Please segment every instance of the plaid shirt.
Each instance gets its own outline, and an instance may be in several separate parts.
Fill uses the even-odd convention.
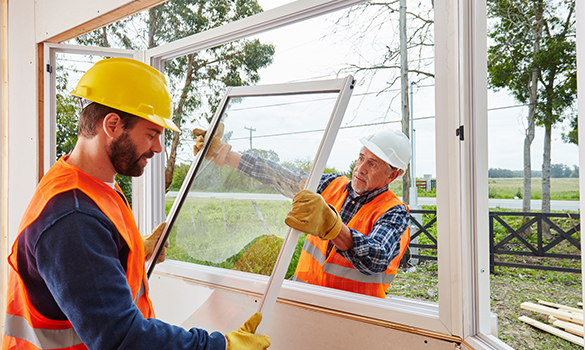
[[[336,249],[336,251],[349,261],[359,272],[369,275],[384,272],[392,259],[398,255],[400,246],[400,237],[407,227],[409,215],[405,205],[399,205],[390,209],[377,220],[367,236],[355,230],[350,228],[352,233],[354,248],[343,252]],[[238,168],[239,172],[270,186],[291,199],[300,189],[299,182],[307,178],[307,174],[301,171],[287,169],[276,163],[259,157],[247,151],[242,157]],[[387,186],[359,195],[354,191],[349,181],[346,188],[348,195],[339,213],[344,224],[348,223],[362,207],[380,194],[388,190]],[[321,193],[334,179],[343,175],[337,174],[323,174],[316,192]]]

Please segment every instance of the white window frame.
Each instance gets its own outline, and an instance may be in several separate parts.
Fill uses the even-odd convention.
[[[439,220],[439,229],[445,233],[438,239],[452,242],[448,244],[441,243],[439,254],[439,304],[430,303],[403,298],[391,298],[389,302],[341,291],[318,288],[295,288],[295,283],[284,282],[279,297],[300,302],[397,323],[441,333],[450,336],[454,335],[464,339],[461,313],[463,295],[461,273],[450,269],[450,265],[458,265],[460,259],[451,259],[450,253],[456,253],[454,244],[459,244],[461,227],[451,230],[450,226],[455,225],[455,221]],[[274,9],[157,47],[146,51],[146,62],[160,70],[164,61],[213,47],[249,36],[314,17],[362,2],[354,0],[338,1],[326,0],[301,0]],[[163,272],[206,282],[244,290],[248,292],[263,293],[264,284],[261,278],[248,279],[235,273],[177,263],[164,263],[157,266],[156,271]],[[451,183],[457,187],[444,194],[446,196],[437,202],[437,207],[449,208],[454,206],[453,199],[458,198],[454,207],[459,207],[461,192],[458,183]],[[438,182],[447,183],[449,177],[459,179],[460,161],[458,156],[446,162],[458,164],[437,175]],[[463,0],[440,0],[435,2],[435,8],[451,6],[444,16],[459,16],[458,7],[467,2]],[[437,135],[437,150],[450,142],[450,147],[460,148],[459,142]],[[450,119],[449,124],[459,124],[459,114],[443,114]],[[457,62],[446,56],[443,61],[437,63],[457,67]],[[447,134],[455,136],[455,128]],[[159,200],[155,197],[155,201],[164,201],[162,194]],[[453,177],[451,172],[457,172],[457,176]],[[458,42],[458,38],[452,38],[453,42]],[[444,94],[435,99],[440,100]],[[457,106],[461,101],[455,101]]]
[[[303,284],[302,290],[296,283],[285,281],[279,297],[436,332],[449,336],[457,336],[476,348],[504,349],[509,347],[489,334],[490,317],[489,300],[489,263],[487,248],[487,126],[486,19],[486,0],[435,0],[435,65],[441,69],[436,69],[436,138],[437,160],[437,181],[440,185],[437,190],[437,224],[441,249],[438,253],[439,277],[439,303],[435,304],[401,298],[393,298],[382,304],[367,297]],[[132,56],[157,68],[166,60],[314,17],[362,2],[361,0],[300,0],[235,22],[143,52],[133,52]],[[152,162],[145,175],[133,183],[135,212],[140,230],[145,232],[152,228],[153,222],[162,220],[164,213],[163,156]],[[223,276],[215,270],[178,262],[167,262],[158,266],[157,270],[214,284],[221,280],[232,288],[262,293],[266,285],[266,279],[260,276],[251,279],[232,274]],[[54,159],[54,119],[46,120],[55,114],[49,103],[45,105],[45,153],[43,157],[46,171]],[[68,49],[82,52],[91,48],[45,44],[45,48]],[[465,140],[456,139],[455,130],[464,125]],[[50,86],[45,85],[45,101],[55,101],[46,94]],[[146,212],[162,217],[146,219]],[[95,48],[96,54],[104,54],[103,49]],[[120,53],[125,50],[111,50]],[[45,81],[49,81],[45,71]]]
[[[56,53],[118,57],[135,58],[136,51],[112,48],[90,47],[77,45],[73,45],[53,43],[44,43],[43,48],[43,55],[45,63],[43,71],[44,87],[44,101],[49,101],[44,106],[44,128],[43,132],[44,136],[42,161],[45,173],[56,161]],[[47,65],[50,65],[51,71],[47,70]]]
[[[43,55],[45,63],[43,72],[44,84],[44,101],[49,101],[44,104],[43,154],[41,155],[44,172],[48,171],[56,161],[56,53],[132,58],[137,60],[144,61],[144,52],[135,50],[95,47],[54,43],[43,43]],[[164,154],[156,154],[146,167],[144,176],[132,179],[133,203],[133,212],[141,233],[151,232],[155,225],[164,220],[164,202],[162,207],[154,205],[159,202],[153,201],[153,193],[164,192]],[[50,72],[47,68],[47,64],[52,68]],[[146,213],[155,213],[155,215],[146,215]],[[153,203],[148,205],[145,203]]]

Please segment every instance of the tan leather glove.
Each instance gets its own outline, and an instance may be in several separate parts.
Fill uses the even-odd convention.
[[[293,197],[293,205],[292,209],[287,215],[284,222],[290,227],[299,231],[313,235],[325,240],[331,240],[336,238],[340,233],[343,223],[339,213],[331,206],[327,204],[321,195],[312,192],[308,190],[303,190]]]
[[[269,337],[265,335],[258,335],[254,334],[262,319],[262,313],[257,312],[248,319],[243,326],[236,331],[233,331],[225,335],[228,343],[227,348],[229,350],[261,350],[266,349],[271,345]]]
[[[166,222],[162,222],[155,228],[151,234],[142,237],[143,241],[144,250],[145,256],[145,260],[148,260],[153,253],[158,240],[163,232]],[[168,240],[167,240],[157,261],[157,263],[163,262],[166,257],[166,248],[168,248],[169,244]]]
[[[223,137],[224,129],[224,124],[220,123],[216,132],[212,140],[211,139],[211,144],[205,157],[208,160],[212,161],[219,167],[224,167],[227,155],[231,149],[231,145],[225,143],[220,139]],[[204,140],[207,131],[202,129],[197,128],[192,131],[192,134],[196,137],[194,147],[194,153],[195,155],[203,148]]]

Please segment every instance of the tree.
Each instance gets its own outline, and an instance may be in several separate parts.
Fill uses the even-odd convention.
[[[400,0],[388,0],[377,2],[368,2],[352,7],[341,16],[336,22],[338,28],[348,28],[348,34],[344,40],[358,42],[374,38],[371,47],[385,47],[384,53],[376,57],[350,64],[339,72],[342,73],[350,72],[364,84],[369,84],[378,73],[386,76],[387,84],[378,94],[390,91],[397,90],[392,100],[399,98],[408,101],[406,86],[396,89],[396,84],[400,84],[403,77],[401,73],[401,44],[405,44],[410,58],[410,52],[415,52],[414,59],[409,59],[407,72],[410,82],[420,86],[425,79],[434,79],[433,62],[427,58],[433,55],[434,37],[433,38],[434,24],[433,17],[434,7],[433,2],[411,1],[407,5],[414,5],[407,8],[416,8],[417,12],[407,11],[406,38],[406,43],[400,40],[398,33],[400,6]],[[403,178],[403,202],[410,203],[409,192],[411,182],[409,165]],[[407,121],[412,117],[406,108],[402,108],[402,130],[410,139],[410,127]],[[356,23],[366,23],[362,28],[356,28]]]
[[[552,178],[567,178],[571,176],[572,170],[567,166],[563,164],[552,164],[550,173]]]
[[[274,48],[272,44],[264,44],[257,40],[242,40],[237,41],[170,60],[165,63],[164,71],[173,94],[174,106],[173,120],[181,130],[181,133],[165,130],[166,151],[165,190],[171,185],[177,156],[183,140],[192,138],[190,130],[195,124],[206,125],[210,122],[224,90],[228,86],[248,85],[258,82],[260,78],[258,71],[272,63]],[[240,0],[236,1],[220,0],[171,0],[139,14],[84,35],[76,39],[78,43],[106,47],[114,46],[132,49],[141,49],[150,48],[217,27],[252,15],[262,11],[256,0]]]
[[[494,20],[487,33],[494,43],[488,50],[488,69],[490,74],[489,85],[494,90],[505,88],[509,90],[516,100],[529,106],[524,149],[524,196],[523,211],[530,211],[531,177],[530,146],[534,137],[535,125],[545,127],[542,176],[542,212],[550,212],[550,163],[551,131],[553,126],[563,120],[572,108],[576,92],[575,47],[574,32],[575,28],[574,9],[574,1],[570,0],[533,1],[513,0],[488,0],[488,16]]]
[[[490,168],[488,171],[488,177],[491,178],[510,178],[514,177],[514,175],[512,171],[508,169],[494,168]]]

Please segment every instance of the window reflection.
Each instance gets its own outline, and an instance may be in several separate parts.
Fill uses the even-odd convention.
[[[232,98],[228,101],[220,119],[223,126],[221,142],[230,147],[230,151],[246,159],[256,159],[274,169],[278,169],[278,173],[266,173],[262,182],[245,175],[232,166],[218,162],[217,158],[205,159],[194,180],[185,202],[180,210],[172,231],[167,258],[263,275],[270,275],[288,229],[283,220],[291,207],[291,199],[301,188],[302,182],[311,166],[336,100],[338,93],[321,93],[272,96],[259,96]]]

